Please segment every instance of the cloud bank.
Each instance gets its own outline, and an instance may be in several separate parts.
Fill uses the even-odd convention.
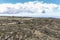
[[[20,3],[12,4],[10,3],[0,4],[0,14],[16,14],[20,14],[21,17],[22,15],[25,16],[23,15],[30,16],[28,15],[33,16],[37,16],[46,15],[44,16],[48,15],[53,16],[53,15],[57,16],[55,15],[59,16],[60,16],[60,15],[57,14],[60,14],[59,10],[60,12],[60,5],[54,4],[50,3],[52,4],[49,4],[41,2],[26,2],[24,3]],[[44,14],[43,15],[43,13],[44,13]],[[19,15],[17,15],[17,16],[18,16]]]

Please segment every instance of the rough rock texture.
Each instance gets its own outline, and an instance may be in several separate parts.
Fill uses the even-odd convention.
[[[60,40],[60,19],[50,18],[31,18],[17,17],[0,17],[0,40]]]

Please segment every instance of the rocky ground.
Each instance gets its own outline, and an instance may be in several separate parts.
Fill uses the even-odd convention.
[[[31,18],[17,17],[0,17],[0,40],[60,40],[60,19],[50,18]]]

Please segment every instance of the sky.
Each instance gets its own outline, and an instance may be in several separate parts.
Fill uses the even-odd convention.
[[[51,17],[60,18],[60,0],[0,0],[0,16],[21,16],[34,17]]]
[[[42,1],[46,3],[51,3],[60,4],[60,0],[0,0],[0,3],[22,3],[32,1],[30,2],[35,1]]]

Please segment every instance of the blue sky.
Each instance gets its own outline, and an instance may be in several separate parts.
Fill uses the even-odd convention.
[[[59,17],[60,19],[60,0],[0,0],[0,16],[24,16],[37,17]],[[45,13],[41,13],[44,11],[45,11]]]
[[[34,0],[0,0],[0,3],[22,3],[30,1],[36,1]]]
[[[22,3],[32,1],[43,1],[45,3],[49,3],[60,4],[60,0],[0,0],[0,3]]]
[[[46,3],[49,3],[60,4],[60,0],[40,0]]]

